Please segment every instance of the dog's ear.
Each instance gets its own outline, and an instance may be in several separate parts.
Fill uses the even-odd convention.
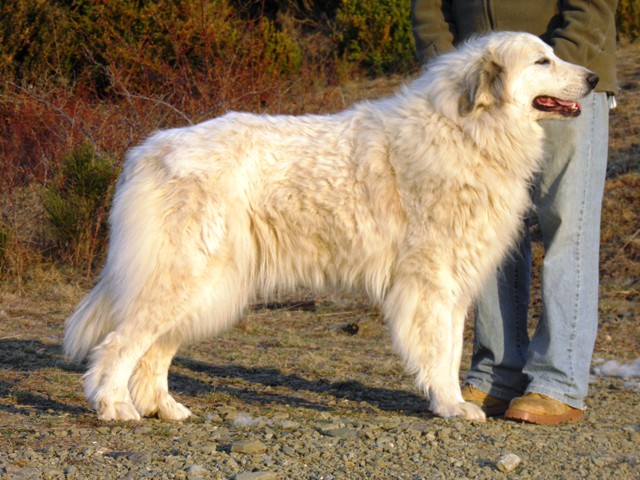
[[[496,61],[486,55],[473,65],[466,73],[462,82],[462,93],[459,103],[459,114],[464,116],[479,108],[486,109],[490,107],[499,105],[503,102],[504,94],[503,69]]]

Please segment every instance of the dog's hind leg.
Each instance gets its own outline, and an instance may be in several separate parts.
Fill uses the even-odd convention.
[[[168,332],[156,341],[137,364],[133,374],[129,381],[129,391],[138,412],[143,416],[152,416],[157,414],[159,418],[170,421],[182,421],[191,416],[190,410],[178,402],[169,394],[168,385],[168,373],[171,362],[181,343],[181,338],[177,332]]]
[[[97,411],[99,420],[137,420],[141,418],[132,400],[128,387],[128,382],[137,364],[143,356],[164,333],[155,322],[146,321],[150,316],[141,313],[122,324],[114,331],[108,335],[92,354],[91,359],[91,366],[84,377],[84,391],[87,398]]]
[[[390,326],[394,347],[400,353],[410,372],[416,374],[416,384],[430,400],[430,406],[433,413],[446,418],[456,416],[461,416],[470,420],[485,420],[485,415],[479,407],[463,400],[458,379],[458,375],[462,338],[461,312],[454,313],[456,302],[445,289],[441,289],[426,280],[418,280],[417,276],[406,275],[397,278],[383,305],[384,314]]]
[[[103,420],[134,420],[157,413],[160,418],[173,421],[180,421],[190,417],[190,411],[175,401],[169,393],[167,376],[172,359],[182,342],[198,340],[220,333],[233,325],[247,306],[251,286],[246,280],[246,266],[234,256],[235,262],[226,261],[216,266],[212,264],[203,276],[191,277],[174,269],[162,277],[165,282],[175,281],[169,289],[164,282],[146,289],[147,295],[137,299],[123,322],[94,350],[91,367],[85,377],[85,395],[98,412],[99,418]]]
[[[170,363],[182,339],[189,340],[199,339],[219,333],[232,326],[246,306],[246,297],[243,293],[235,268],[229,267],[229,272],[200,279],[199,283],[208,293],[190,291],[191,300],[186,300],[187,293],[175,291],[161,299],[157,295],[152,299],[137,301],[137,308],[93,351],[91,365],[85,376],[85,396],[98,412],[98,418],[102,420],[138,420],[143,415],[149,415],[157,412],[160,417],[170,420],[184,420],[191,413],[168,394],[167,376]]]
[[[178,300],[185,297],[176,291],[165,291],[159,294],[152,288],[146,288],[147,293],[134,300],[126,310],[119,312],[123,319],[115,330],[105,337],[101,344],[92,351],[90,367],[84,377],[84,392],[86,397],[96,410],[100,420],[139,420],[146,411],[139,412],[134,404],[129,388],[129,383],[136,367],[146,354],[150,351],[150,357],[144,361],[145,370],[142,374],[155,374],[166,369],[178,346],[169,342],[162,343],[161,339],[169,339],[168,335],[175,327],[176,318],[180,315],[184,316],[189,309],[189,303]],[[137,392],[138,396],[145,393]],[[155,361],[159,365],[152,365]]]

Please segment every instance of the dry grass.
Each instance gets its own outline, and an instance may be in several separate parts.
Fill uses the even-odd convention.
[[[640,278],[640,82],[640,42],[630,43],[623,42],[620,46],[618,56],[618,77],[620,89],[617,98],[618,107],[611,113],[610,135],[609,176],[604,195],[601,235],[601,258],[600,329],[596,347],[600,354],[607,357],[637,358],[640,354]]]
[[[611,112],[610,121],[610,149],[609,168],[611,176],[635,170],[636,172],[640,171],[640,73],[640,40],[633,43],[622,41],[618,48],[618,56],[617,67],[619,91],[616,98],[618,107]]]

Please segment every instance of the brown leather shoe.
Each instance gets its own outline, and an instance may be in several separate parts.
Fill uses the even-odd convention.
[[[541,394],[533,393],[526,393],[525,396],[514,398],[505,413],[505,419],[540,425],[555,425],[568,422],[577,422],[583,417],[583,411]]]
[[[504,414],[510,404],[507,400],[503,400],[488,394],[468,384],[462,388],[462,396],[465,401],[475,404],[482,409],[487,416],[495,416]]]

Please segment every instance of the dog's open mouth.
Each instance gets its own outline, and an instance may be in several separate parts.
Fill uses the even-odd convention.
[[[559,113],[560,115],[568,117],[575,117],[579,116],[581,112],[581,108],[579,103],[574,101],[566,101],[556,98],[548,96],[539,96],[534,99],[533,104],[534,108],[542,111]]]

